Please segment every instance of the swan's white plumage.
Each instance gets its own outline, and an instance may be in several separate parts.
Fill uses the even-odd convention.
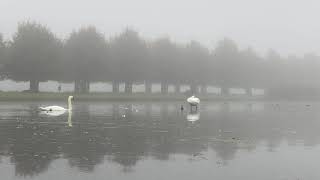
[[[43,111],[65,111],[69,109],[70,110],[72,110],[72,105],[71,101],[73,98],[73,96],[69,96],[68,99],[68,109],[67,109],[63,107],[54,105],[52,106],[43,107],[39,107],[40,110]]]
[[[187,99],[187,102],[191,105],[198,105],[200,103],[200,99],[196,97],[194,95],[190,97]]]
[[[40,115],[51,116],[59,116],[64,114],[68,111],[65,110],[57,111],[50,111],[42,110],[40,113]]]
[[[63,107],[59,106],[49,106],[45,107],[40,107],[40,110],[45,111],[66,111],[67,109]]]

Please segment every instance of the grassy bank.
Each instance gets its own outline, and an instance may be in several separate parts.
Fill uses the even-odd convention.
[[[158,93],[151,94],[139,93],[128,94],[124,93],[117,93],[119,94],[111,93],[95,93],[85,94],[63,93],[50,93],[46,92],[36,93],[9,92],[8,92],[0,92],[0,101],[32,101],[53,100],[57,100],[59,101],[66,100],[69,95],[73,95],[77,101],[183,101],[186,99],[186,95],[182,94],[169,94],[165,95]],[[263,97],[251,97],[243,95],[224,96],[209,94],[207,95],[199,95],[200,99],[205,101],[216,100],[257,100]]]

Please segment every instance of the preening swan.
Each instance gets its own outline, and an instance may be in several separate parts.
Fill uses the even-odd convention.
[[[198,98],[193,95],[191,97],[187,98],[187,102],[189,103],[191,107],[191,111],[192,111],[192,107],[195,106],[197,111],[198,107],[199,103],[200,105],[200,99]]]
[[[187,102],[192,106],[196,106],[200,103],[200,99],[194,96],[194,95],[190,97],[187,99]]]
[[[68,107],[67,109],[63,107],[59,106],[54,106],[40,107],[38,108],[42,111],[61,111],[72,110],[72,104],[73,96],[69,96],[68,99]]]

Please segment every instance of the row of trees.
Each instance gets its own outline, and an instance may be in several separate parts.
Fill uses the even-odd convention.
[[[115,92],[120,81],[126,83],[126,92],[131,92],[132,82],[146,82],[146,91],[150,90],[150,82],[161,82],[164,93],[169,83],[174,84],[187,83],[193,86],[200,85],[214,85],[222,87],[255,87],[259,88],[286,87],[320,87],[318,80],[319,75],[317,71],[320,67],[320,58],[314,54],[305,55],[302,59],[292,56],[284,58],[274,51],[269,51],[266,57],[259,56],[251,49],[239,50],[236,44],[230,39],[224,39],[220,41],[215,49],[211,50],[194,41],[183,45],[172,42],[169,38],[162,38],[151,41],[147,41],[140,37],[138,33],[128,28],[121,33],[107,40],[95,27],[86,27],[74,32],[65,40],[60,39],[46,27],[40,24],[29,22],[23,22],[18,25],[17,31],[9,41],[5,42],[0,35],[0,46],[1,74],[3,78],[8,78],[18,81],[30,81],[30,91],[38,92],[39,82],[51,80],[75,82],[75,90],[79,92],[89,92],[89,83],[95,81],[113,81]]]

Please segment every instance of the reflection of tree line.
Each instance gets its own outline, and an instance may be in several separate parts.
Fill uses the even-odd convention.
[[[282,114],[273,109],[267,108],[258,113],[245,109],[245,111],[229,112],[227,104],[220,104],[222,110],[216,111],[205,111],[211,107],[203,105],[200,119],[198,123],[189,124],[185,119],[187,112],[180,112],[178,106],[169,107],[166,103],[155,107],[151,104],[147,104],[141,109],[142,113],[137,113],[132,107],[122,111],[117,103],[113,108],[112,115],[109,124],[103,124],[102,117],[90,113],[88,106],[84,105],[72,114],[73,127],[69,127],[67,123],[48,124],[36,122],[48,120],[39,116],[31,110],[30,116],[23,117],[23,121],[12,121],[2,122],[0,128],[0,150],[2,155],[10,157],[11,162],[15,165],[17,175],[35,175],[47,170],[51,162],[62,157],[68,160],[70,166],[78,168],[83,171],[92,171],[96,165],[101,164],[105,160],[121,164],[125,170],[129,170],[140,160],[147,157],[151,157],[160,160],[168,160],[172,154],[184,154],[190,156],[212,149],[216,153],[217,157],[225,162],[232,160],[240,148],[250,151],[256,147],[258,143],[265,142],[270,151],[278,147],[282,140],[286,139],[293,144],[298,139],[303,139],[310,147],[319,143],[319,134],[316,126],[318,122],[314,120],[316,115],[311,113],[304,118],[312,119],[313,126],[301,120],[302,114],[296,114],[292,116]],[[161,119],[153,116],[153,108],[160,107]],[[66,120],[67,116],[61,116],[60,120]],[[243,139],[246,144],[239,145]],[[227,143],[221,140],[228,140]],[[122,117],[123,112],[126,116]]]

